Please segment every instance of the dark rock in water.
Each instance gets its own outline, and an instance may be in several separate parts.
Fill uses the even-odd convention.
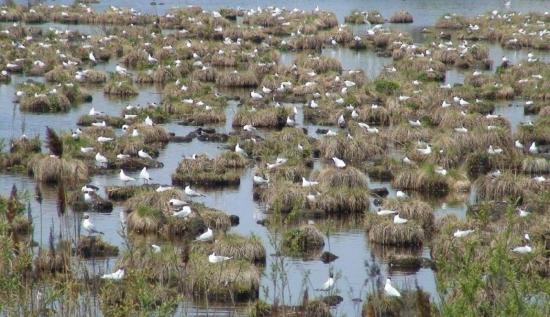
[[[320,150],[317,148],[316,147],[313,151],[313,157],[315,158],[319,158],[320,156]]]
[[[201,128],[203,127],[196,129],[197,134],[200,134],[198,135],[205,133],[209,134],[213,134],[217,132],[216,131],[215,128],[210,128],[212,127],[208,128],[209,127],[205,128]]]
[[[199,140],[205,142],[225,142],[228,140],[228,136],[227,134],[213,133],[203,133],[196,138]]]
[[[78,242],[76,248],[75,253],[80,256],[86,258],[96,257],[117,256],[119,252],[118,247],[109,244],[99,237],[95,236],[82,236]]]
[[[539,110],[540,112],[540,107],[534,104],[529,104],[531,105],[525,105],[524,108],[524,113],[525,115],[529,115],[538,114]]]
[[[452,39],[451,38],[451,34],[447,32],[440,32],[439,37],[440,38],[446,40]]]
[[[93,192],[87,193],[91,196],[91,201],[86,202],[84,199],[84,193],[79,191],[72,193],[70,199],[71,203],[71,207],[76,211],[83,211],[90,210],[98,212],[107,213],[112,212],[113,208],[113,203],[110,201],[105,199]]]
[[[323,252],[320,258],[322,262],[326,264],[334,261],[339,257],[330,252],[324,251],[326,252]]]
[[[235,215],[230,215],[229,220],[230,218],[231,226],[235,226],[239,225],[240,221],[240,220],[239,216]]]
[[[388,189],[385,187],[380,187],[382,188],[377,188],[371,189],[371,192],[380,197],[386,197],[389,193]]]
[[[381,206],[383,202],[384,201],[380,198],[376,198],[373,200],[373,204],[376,206]]]
[[[163,167],[163,163],[157,161],[135,157],[132,157],[121,160],[117,160],[110,162],[108,168],[117,170],[122,169],[126,171],[136,171],[140,170],[144,167],[151,168],[158,168]]]
[[[325,296],[320,300],[329,306],[335,306],[342,302],[344,298],[338,295],[334,295],[330,296]]]
[[[188,135],[184,136],[181,136],[171,135],[169,139],[169,142],[178,143],[188,143],[192,141],[193,139],[193,137]]]
[[[266,219],[260,219],[262,220],[257,220],[257,222],[256,223],[260,225],[264,226],[268,224],[268,220]]]
[[[409,255],[395,255],[390,257],[388,264],[389,264],[391,270],[406,271],[415,272],[422,268],[428,268],[432,269],[435,268],[434,262],[430,259],[419,256]]]
[[[316,133],[320,134],[324,134],[328,133],[328,129],[322,128],[318,128],[316,131]]]
[[[383,166],[371,166],[366,169],[367,174],[372,180],[379,181],[391,181],[393,178],[393,173],[385,167]]]

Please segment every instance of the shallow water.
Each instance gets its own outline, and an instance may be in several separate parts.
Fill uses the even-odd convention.
[[[285,258],[291,293],[285,297],[285,301],[298,302],[304,285],[310,290],[310,294],[320,294],[315,291],[327,278],[329,269],[334,271],[338,277],[336,287],[345,300],[334,311],[337,315],[360,316],[360,305],[356,305],[351,299],[364,298],[369,288],[365,283],[367,274],[364,264],[374,253],[384,275],[390,274],[398,288],[414,287],[416,283],[423,289],[431,294],[433,302],[439,303],[434,272],[426,268],[414,273],[390,272],[379,251],[372,250],[360,225],[335,226],[326,238],[324,250],[332,252],[341,257],[329,265],[317,260],[306,261],[291,257]],[[160,101],[159,91],[151,86],[141,87],[139,96],[129,100],[108,99],[100,89],[91,89],[93,102],[77,106],[65,114],[33,114],[20,112],[18,106],[12,103],[16,84],[28,79],[20,76],[13,76],[11,85],[0,85],[0,138],[10,139],[24,133],[29,136],[44,135],[46,124],[58,129],[74,128],[78,117],[87,113],[92,105],[98,110],[116,116],[126,104],[143,104]],[[434,23],[438,17],[448,12],[472,15],[495,9],[504,10],[503,1],[492,0],[488,1],[412,1],[390,0],[382,2],[374,1],[309,1],[293,2],[285,0],[276,2],[278,6],[312,9],[318,5],[321,9],[334,11],[341,21],[353,9],[368,10],[377,9],[387,18],[400,7],[412,13],[416,20],[412,25],[392,25],[403,30],[412,30],[414,40],[421,39],[420,28]],[[33,239],[42,245],[47,244],[51,228],[56,236],[77,237],[81,214],[69,210],[60,215],[57,209],[57,192],[55,188],[42,186],[43,202],[40,206],[34,199],[35,182],[31,178],[17,174],[2,174],[0,178],[0,193],[8,193],[14,183],[20,190],[28,190],[31,201],[32,214],[35,227]],[[263,207],[252,200],[252,176],[255,169],[251,167],[242,171],[240,187],[207,191],[207,197],[195,200],[240,217],[240,224],[231,231],[246,235],[255,234],[261,238],[267,249],[267,254],[272,254],[274,250],[270,243],[270,234],[266,228],[257,224],[257,220],[263,217]],[[183,156],[205,153],[213,157],[224,151],[223,144],[201,142],[195,139],[190,143],[169,143],[157,159],[165,164],[163,168],[148,170],[155,183],[170,184],[172,174]],[[369,79],[375,78],[383,67],[391,63],[391,59],[378,57],[371,51],[356,52],[348,49],[335,48],[323,50],[323,54],[339,59],[345,69],[363,69]],[[106,240],[122,248],[124,240],[120,234],[120,218],[124,213],[122,204],[116,204],[112,213],[93,213],[92,218],[97,227],[104,231]],[[160,13],[175,5],[199,4],[209,10],[227,6],[244,8],[269,5],[268,1],[183,1],[167,0],[163,6],[156,7]],[[233,307],[206,307],[186,302],[179,307],[178,313],[199,316],[231,316],[236,313]],[[495,111],[510,121],[514,133],[521,121],[535,120],[533,116],[523,116],[522,101],[513,101],[511,108],[506,104],[498,105]],[[465,217],[468,200],[448,201],[444,199],[430,201],[438,217],[450,214]],[[496,63],[505,55],[514,63],[526,57],[528,51],[510,51],[491,44],[490,56]],[[120,0],[93,5],[99,10],[109,5],[124,6],[134,6],[143,11],[154,12],[155,8],[147,2]],[[510,8],[524,12],[544,7],[544,1],[515,0]],[[102,32],[99,27],[45,24],[39,27],[78,30],[85,33],[98,34]],[[238,102],[232,100],[226,111],[227,122],[215,127],[221,132],[232,132],[231,119],[237,109]],[[116,174],[93,176],[91,183],[101,186],[121,185]],[[105,260],[94,260],[87,264],[96,272],[110,271],[117,260],[112,258]],[[317,125],[304,125],[302,104],[284,104],[298,107],[297,124],[306,127],[310,135],[316,136]],[[453,69],[448,72],[447,83],[463,83],[466,72]],[[168,131],[184,136],[195,128],[172,124],[164,125]],[[261,285],[270,286],[269,268],[275,257],[268,256],[265,274]],[[389,183],[370,182],[370,188],[387,187],[392,198],[396,192]],[[108,71],[113,71],[115,61],[107,64],[101,64],[96,68]],[[286,52],[282,57],[284,63],[292,63],[294,55]],[[268,300],[274,295],[260,292],[264,299]],[[429,249],[424,249],[422,253],[429,258]],[[542,59],[549,60],[549,54],[541,54]],[[68,0],[57,3],[73,3]],[[137,177],[138,173],[127,173]],[[316,162],[316,169],[322,164]]]

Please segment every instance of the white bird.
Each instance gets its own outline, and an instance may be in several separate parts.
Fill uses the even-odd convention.
[[[473,229],[461,230],[457,229],[453,234],[454,237],[456,238],[460,238],[465,237],[470,234],[474,232],[474,230]]]
[[[158,63],[158,59],[155,58],[150,55],[152,54],[148,54],[148,61],[149,63],[154,64]]]
[[[149,174],[146,167],[145,168],[144,166],[139,175],[139,178],[142,179],[147,182],[151,180],[153,180],[152,179]]]
[[[161,247],[155,244],[152,244],[151,246],[153,253],[160,253],[161,251]]]
[[[253,179],[254,184],[259,184],[257,185],[269,183],[269,180],[260,176],[255,175],[254,174]]]
[[[135,179],[126,175],[122,169],[121,168],[119,175],[119,179],[123,181],[125,183],[129,182],[130,181],[135,181]]]
[[[411,98],[408,96],[400,96],[398,97],[399,101],[405,101]]]
[[[287,115],[286,121],[286,125],[291,127],[295,125],[295,120],[292,119],[288,116]]]
[[[315,102],[316,101],[312,99],[310,103],[310,108],[318,108],[318,104]]]
[[[153,126],[153,122],[151,118],[148,115],[144,121],[144,124],[149,126]]]
[[[396,197],[401,199],[405,199],[408,198],[408,195],[404,192],[400,190],[399,189],[396,193]]]
[[[436,166],[435,173],[439,174],[443,176],[446,176],[448,174],[447,170],[443,168],[438,166],[437,168]]]
[[[81,226],[84,230],[86,230],[89,235],[94,234],[103,234],[103,232],[98,231],[93,223],[92,223],[88,214],[84,214]]]
[[[342,160],[336,157],[332,157],[332,159],[334,163],[337,168],[344,168],[346,167],[346,163]]]
[[[539,153],[538,152],[538,147],[537,147],[535,142],[532,142],[531,146],[529,148],[529,152],[533,154]]]
[[[212,240],[213,236],[213,232],[212,229],[208,228],[206,232],[203,233],[196,238],[197,241],[208,241]]]
[[[104,164],[108,163],[108,159],[104,156],[98,152],[97,154],[96,152],[95,158],[96,162],[103,164]]]
[[[519,217],[526,217],[530,215],[531,213],[526,210],[522,208],[518,208]]]
[[[179,211],[175,211],[172,215],[175,217],[181,218],[185,218],[189,216],[192,212],[191,208],[188,206],[183,206],[183,208]]]
[[[124,268],[119,268],[116,272],[108,274],[105,274],[101,276],[102,279],[115,280],[120,280],[124,278],[125,273]]]
[[[335,283],[332,272],[331,274],[330,272],[329,277],[325,283],[322,286],[319,290],[322,291],[329,291],[334,285]]]
[[[524,147],[524,145],[518,140],[516,140],[515,143],[515,147],[519,149],[523,149]]]
[[[463,126],[453,129],[457,132],[462,133],[467,133],[468,131],[468,129],[467,129]]]
[[[251,95],[252,99],[256,99],[258,100],[263,98],[264,97],[260,94],[254,91],[253,90],[250,94],[250,97]]]
[[[413,161],[406,156],[405,156],[402,161],[405,163],[410,165],[414,164],[414,161]]]
[[[152,160],[153,158],[146,152],[142,150],[139,150],[138,153],[138,157],[146,159],[148,159]]]
[[[219,263],[228,260],[232,259],[232,257],[231,257],[216,255],[214,251],[213,253],[208,256],[208,261],[211,263]]]
[[[503,151],[503,149],[498,147],[494,147],[491,145],[490,144],[488,151],[487,149],[488,154],[493,155],[501,154]]]
[[[134,137],[138,137],[139,135],[139,133],[137,129],[133,129],[131,136]]]
[[[90,109],[88,114],[91,116],[98,116],[103,114],[103,112],[97,111],[96,112],[95,107],[93,107]]]
[[[442,107],[445,108],[452,106],[451,105],[451,104],[446,102],[446,101],[445,99],[442,103]]]
[[[174,187],[170,186],[164,186],[160,185],[156,190],[156,192],[163,192],[168,191],[174,189]]]
[[[128,159],[130,156],[131,155],[120,153],[118,154],[117,154],[116,158],[120,160]]]
[[[462,106],[466,106],[471,104],[467,101],[461,98],[460,97],[459,104]]]
[[[377,211],[377,215],[381,216],[392,215],[397,213],[397,211],[395,210],[384,209],[380,209]]]
[[[532,178],[534,179],[533,180],[540,183],[541,182],[545,182],[546,180],[547,179],[543,176],[536,176]]]
[[[337,122],[340,127],[344,127],[345,125],[345,120],[343,115],[344,114],[340,115]]]
[[[272,90],[264,86],[262,88],[262,92],[266,94],[270,94],[272,91]]]
[[[90,52],[88,56],[89,60],[90,60],[95,63],[97,62],[95,57],[93,53],[94,52]]]
[[[309,181],[303,177],[302,178],[302,187],[309,187],[314,186],[320,184],[316,181]]]
[[[401,295],[399,291],[397,289],[392,286],[390,278],[387,278],[385,284],[384,289],[384,293],[389,296],[396,297],[401,297]]]
[[[247,124],[243,126],[243,130],[250,132],[255,131],[256,129],[253,125]]]
[[[115,68],[115,70],[118,74],[122,75],[126,75],[127,73],[127,69],[117,64]]]
[[[428,155],[432,153],[432,149],[430,144],[426,145],[426,148],[417,149],[418,152],[423,155]]]
[[[239,154],[245,155],[246,157],[246,153],[245,150],[240,147],[239,143],[237,143],[235,147],[235,152]]]
[[[524,246],[517,247],[512,249],[512,253],[513,252],[521,254],[525,254],[533,252],[532,251],[532,247],[527,244]]]
[[[422,125],[420,121],[418,119],[416,120],[409,120],[409,124],[414,127],[420,127]]]
[[[92,197],[89,192],[84,192],[84,201],[88,203],[91,203],[93,199],[92,198]]]
[[[106,122],[104,121],[100,121],[102,122],[92,122],[91,125],[95,127],[106,127]]]
[[[87,193],[94,192],[100,189],[98,187],[93,185],[87,184],[88,185],[84,185],[81,189],[81,192]]]
[[[188,204],[187,202],[179,199],[173,198],[169,200],[169,205],[175,207],[179,207],[184,206]]]
[[[408,222],[408,220],[400,217],[398,213],[394,216],[393,222],[395,223],[393,224],[404,224]]]
[[[111,142],[113,139],[114,138],[99,136],[97,139],[98,142],[103,143]]]
[[[188,196],[193,197],[197,197],[201,196],[205,197],[205,195],[201,193],[199,193],[195,191],[188,185],[187,185],[184,190],[185,194]]]

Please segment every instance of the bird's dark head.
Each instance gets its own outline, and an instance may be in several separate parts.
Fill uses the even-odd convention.
[[[88,214],[84,214],[83,217],[83,219],[89,219],[90,218]]]

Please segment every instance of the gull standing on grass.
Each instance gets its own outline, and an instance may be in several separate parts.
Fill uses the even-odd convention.
[[[142,149],[138,151],[138,157],[142,158],[147,159],[153,160],[153,158],[146,152]],[[134,131],[136,131],[135,129]]]
[[[346,167],[346,163],[342,160],[336,157],[332,157],[332,159],[334,163],[337,168],[344,168]]]
[[[212,229],[208,228],[206,232],[203,233],[196,238],[197,241],[209,241],[213,239],[213,233]]]

